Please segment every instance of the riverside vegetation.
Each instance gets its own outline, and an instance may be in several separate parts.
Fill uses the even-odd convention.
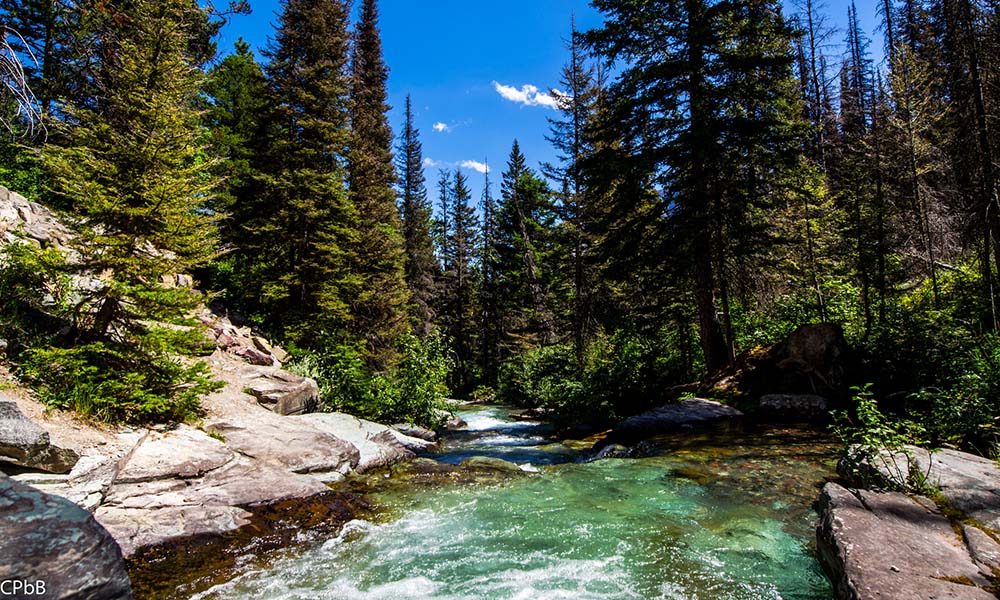
[[[127,3],[2,0],[0,183],[64,212],[75,236],[70,253],[8,243],[0,257],[0,338],[7,341],[5,361],[50,404],[116,423],[196,419],[199,396],[216,386],[196,359],[205,342],[189,317],[196,304],[212,300],[292,350],[294,368],[318,380],[326,406],[378,419],[434,424],[442,396],[483,397],[555,409],[563,420],[613,421],[662,401],[665,389],[738,368],[742,355],[810,321],[840,322],[857,356],[856,384],[870,382],[884,412],[922,424],[926,440],[995,455],[1000,441],[1000,353],[996,283],[1000,252],[1000,71],[1000,15],[995,2],[968,0],[886,0],[879,3],[885,60],[876,62],[852,4],[843,55],[829,53],[831,35],[816,2],[804,0],[788,11],[775,0],[592,1],[606,21],[592,32],[571,31],[550,137],[561,159],[534,169],[514,141],[496,198],[488,181],[478,202],[461,170],[440,176],[435,207],[424,180],[421,144],[408,98],[400,136],[390,129],[377,2],[362,0],[354,25],[345,0],[285,0],[262,64],[243,40],[221,59],[214,41],[230,13],[248,10],[245,2],[210,10],[191,0],[134,0]],[[161,283],[178,273],[193,273],[202,292]]]

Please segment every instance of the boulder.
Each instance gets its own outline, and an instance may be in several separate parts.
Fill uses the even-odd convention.
[[[274,364],[274,359],[269,353],[265,353],[254,347],[246,346],[242,346],[237,343],[237,349],[232,351],[233,354],[242,358],[251,364],[259,366],[270,366]],[[226,347],[232,348],[232,344]]]
[[[436,432],[430,430],[411,423],[399,423],[391,426],[392,428],[406,436],[417,438],[433,443],[436,442],[438,437]]]
[[[333,475],[330,479],[336,479],[352,470],[359,462],[359,451],[350,443],[307,425],[282,418],[244,420],[230,419],[207,422],[203,429],[223,436],[227,447],[254,458],[273,464],[283,466],[296,473],[325,473]]]
[[[95,515],[117,540],[127,557],[141,549],[195,536],[224,534],[249,524],[250,510],[285,500],[313,498],[329,493],[329,488],[315,478],[292,474],[287,470],[233,451],[201,431],[183,426],[174,431],[164,433],[152,432],[123,460],[116,478]]]
[[[801,326],[790,334],[783,342],[765,350],[756,350],[740,358],[744,370],[739,377],[739,388],[752,398],[759,398],[772,394],[817,395],[836,401],[843,399],[848,393],[845,382],[850,352],[841,326],[833,323],[821,323]]]
[[[16,482],[0,474],[0,581],[17,580],[37,585],[44,581],[44,594],[12,596],[23,598],[110,600],[128,600],[132,598],[131,586],[121,551],[112,536],[85,510],[65,499],[44,493],[27,485]]]
[[[13,400],[0,397],[0,461],[12,463],[22,467],[56,473],[68,473],[79,459],[78,453],[70,449],[60,448],[50,443],[48,432],[25,416]]]
[[[263,369],[259,370],[245,369],[241,374],[246,391],[255,397],[260,405],[280,415],[299,415],[316,411],[319,406],[319,389],[315,380],[297,375],[280,369]]]
[[[918,599],[995,600],[995,596],[986,590],[990,582],[970,556],[963,542],[952,528],[951,523],[930,500],[920,497],[913,498],[894,492],[851,491],[834,483],[828,483],[823,489],[820,501],[821,517],[817,530],[817,547],[821,562],[833,582],[838,598],[843,600]]]
[[[768,394],[761,397],[759,403],[760,412],[769,419],[781,422],[801,422],[812,423],[829,421],[829,403],[826,398],[813,394]]]
[[[615,444],[630,445],[641,440],[661,434],[671,433],[719,423],[729,422],[743,417],[743,413],[734,408],[714,401],[697,398],[690,398],[677,403],[666,405],[629,418],[622,422],[607,436],[594,447],[599,450],[609,445]]]
[[[359,459],[356,469],[358,473],[408,460],[414,457],[414,453],[399,441],[406,436],[388,427],[341,413],[314,413],[291,417],[296,421],[304,423],[348,442],[355,446],[359,452]],[[415,438],[409,438],[413,443],[424,442]]]

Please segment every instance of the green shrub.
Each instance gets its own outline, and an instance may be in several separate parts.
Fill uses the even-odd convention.
[[[211,380],[206,364],[181,358],[202,351],[207,341],[199,328],[183,318],[169,325],[142,322],[115,333],[115,339],[96,341],[82,338],[74,328],[73,307],[76,297],[71,285],[70,270],[60,252],[54,249],[41,250],[27,243],[16,243],[0,248],[0,335],[9,341],[8,359],[12,364],[14,373],[39,393],[40,398],[51,407],[71,410],[102,421],[121,423],[171,422],[189,420],[199,413],[199,396],[218,389],[222,384]]]
[[[562,344],[536,349],[511,359],[501,367],[497,396],[501,402],[515,405],[550,408],[556,411],[557,419],[567,423],[596,425],[609,422],[641,412],[662,401],[662,382],[669,377],[675,377],[681,368],[679,356],[668,349],[663,336],[652,339],[622,330],[607,338],[601,338],[592,343],[585,354],[582,374],[577,366],[575,352],[572,344]]]
[[[440,426],[441,417],[437,410],[444,408],[443,400],[449,394],[445,383],[451,368],[451,363],[446,354],[446,345],[440,337],[433,336],[423,340],[408,334],[399,341],[400,360],[385,373],[370,373],[360,351],[352,344],[327,342],[321,351],[300,352],[289,368],[298,374],[314,378],[320,386],[322,402],[326,410],[344,412],[375,421],[386,423],[411,422],[430,427]]]
[[[181,359],[161,354],[152,354],[133,347],[96,342],[70,348],[38,347],[26,350],[18,362],[16,372],[36,390],[45,404],[55,408],[73,410],[82,415],[113,423],[179,422],[192,419],[200,413],[199,397],[220,388],[222,384],[211,379],[207,366],[198,360],[187,366]]]

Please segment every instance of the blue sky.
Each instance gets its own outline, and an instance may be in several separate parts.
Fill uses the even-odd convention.
[[[482,163],[489,161],[494,192],[498,190],[499,178],[514,138],[518,139],[530,165],[555,160],[555,153],[544,137],[548,134],[547,117],[556,117],[547,90],[557,88],[566,56],[563,41],[569,34],[571,14],[581,30],[600,26],[601,16],[584,0],[506,0],[502,2],[469,2],[465,0],[380,0],[381,26],[385,58],[389,68],[390,122],[395,132],[400,131],[405,95],[411,94],[425,157],[434,164],[426,169],[429,195],[434,199],[438,168],[465,168],[477,201],[483,183]],[[273,31],[279,0],[250,0],[252,15],[235,17],[223,31],[219,51],[229,53],[235,40],[242,36],[257,49],[263,48]],[[828,0],[826,12],[832,26],[843,28],[849,0]],[[863,25],[871,36],[876,22],[874,2],[862,0],[857,4]],[[843,32],[832,35],[830,53],[839,57]],[[794,10],[787,0],[789,14]]]

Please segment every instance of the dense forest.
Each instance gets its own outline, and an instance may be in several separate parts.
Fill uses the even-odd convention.
[[[802,0],[789,12],[777,0],[593,0],[604,26],[570,33],[549,136],[559,161],[534,168],[514,140],[495,196],[487,179],[480,198],[461,169],[429,182],[409,98],[403,123],[388,123],[387,79],[376,0],[284,0],[271,42],[258,58],[242,40],[222,57],[213,40],[231,13],[249,10],[244,3],[209,11],[193,0],[0,0],[0,26],[4,29],[0,184],[63,211],[75,233],[73,257],[14,243],[0,256],[0,329],[12,370],[54,404],[115,421],[185,419],[197,413],[197,397],[215,385],[199,362],[182,358],[205,350],[190,311],[204,301],[290,347],[296,369],[319,380],[326,406],[375,418],[432,422],[445,394],[552,408],[565,418],[597,422],[623,417],[664,400],[672,388],[739,368],[742,356],[808,322],[839,322],[857,356],[858,376],[921,439],[994,453],[1000,440],[1000,342],[997,311],[1000,240],[1000,5],[994,0],[880,0],[881,27],[876,42],[862,29],[852,5],[846,32],[833,31],[817,2]],[[163,275],[193,272],[202,292],[160,285]],[[100,273],[96,285],[76,285],[86,273]]]

